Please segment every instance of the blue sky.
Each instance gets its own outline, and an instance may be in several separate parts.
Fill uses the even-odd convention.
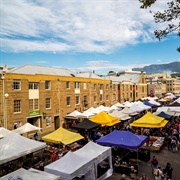
[[[153,31],[159,29],[163,29],[167,24],[156,24],[153,19],[153,13],[149,13],[150,10],[155,12],[158,10],[162,11],[167,8],[167,1],[158,1],[149,9],[140,9],[140,4],[138,0],[90,0],[86,1],[72,0],[20,0],[0,0],[1,21],[0,36],[0,65],[4,66],[13,67],[29,64],[44,66],[51,66],[64,68],[72,70],[76,72],[85,71],[90,71],[94,70],[100,74],[107,74],[110,70],[119,71],[152,64],[162,64],[176,61],[180,61],[180,54],[176,50],[179,45],[179,39],[176,34],[169,35],[160,42],[154,36]]]

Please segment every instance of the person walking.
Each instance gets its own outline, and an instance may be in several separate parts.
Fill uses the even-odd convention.
[[[152,169],[152,175],[154,173],[154,169],[157,169],[158,161],[158,160],[155,156],[155,154],[150,161]]]
[[[157,171],[157,175],[155,175],[155,180],[163,180],[161,179],[165,176],[163,176],[163,172],[161,168],[162,167],[158,167]]]
[[[171,180],[172,178],[172,173],[173,169],[170,163],[168,162],[165,168],[165,170],[164,170],[168,177],[168,180]]]

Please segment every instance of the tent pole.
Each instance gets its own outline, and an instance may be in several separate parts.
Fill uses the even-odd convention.
[[[137,150],[137,171],[139,171],[139,167],[138,158],[138,148]]]

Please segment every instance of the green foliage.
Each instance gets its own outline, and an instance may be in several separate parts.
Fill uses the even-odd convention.
[[[180,0],[172,0],[174,1],[167,2],[168,8],[167,10],[164,10],[164,12],[153,12],[155,14],[153,15],[155,23],[168,23],[167,27],[165,29],[161,30],[156,30],[154,33],[156,38],[157,38],[160,40],[164,38],[170,33],[174,32],[176,33],[177,31],[177,36],[179,36],[180,38],[180,21],[179,23],[180,15]],[[141,8],[148,8],[157,1],[155,0],[139,0],[140,2],[141,4],[142,2]],[[180,52],[180,47],[179,48],[178,46],[177,51]],[[174,23],[176,20],[177,24]],[[150,13],[152,13],[152,12],[151,10]]]

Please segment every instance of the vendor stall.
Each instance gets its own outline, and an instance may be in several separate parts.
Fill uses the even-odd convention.
[[[114,131],[105,136],[104,136],[96,141],[97,143],[102,145],[115,147],[124,149],[128,149],[127,150],[124,155],[120,156],[119,157],[117,152],[114,161],[114,167],[116,172],[120,173],[124,173],[128,175],[129,175],[132,173],[138,173],[138,151],[141,146],[148,140],[148,138],[147,136],[137,135],[129,131],[122,131],[114,130]],[[131,151],[133,151],[137,153],[137,158],[135,162],[129,162],[129,158]]]
[[[163,145],[164,143],[164,137],[162,137],[150,136],[150,141],[149,145],[152,151],[159,151]]]

